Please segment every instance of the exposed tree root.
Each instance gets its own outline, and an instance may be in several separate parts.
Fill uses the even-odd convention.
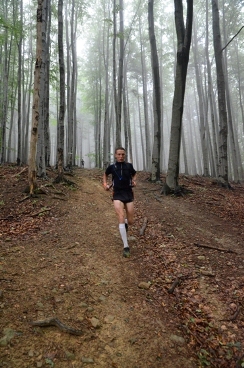
[[[192,190],[188,189],[183,186],[178,186],[174,188],[171,188],[165,183],[162,190],[160,194],[169,195],[181,196],[183,197],[188,194],[192,194],[193,192]]]
[[[144,221],[142,228],[140,230],[140,235],[144,235],[145,230],[147,225],[147,221],[148,221],[146,217],[145,216]]]
[[[230,249],[227,249],[215,247],[208,245],[203,245],[198,243],[194,243],[194,245],[198,246],[196,247],[201,247],[210,249],[217,250],[222,252],[233,253],[237,254],[238,253]]]
[[[53,183],[58,184],[58,183],[62,183],[66,184],[70,186],[77,186],[76,183],[71,181],[67,179],[63,176],[58,175],[53,181]]]
[[[83,333],[81,330],[77,330],[68,326],[64,325],[58,318],[48,318],[48,319],[36,321],[31,322],[29,323],[33,326],[46,327],[55,326],[59,328],[62,331],[66,332],[70,334],[77,335],[82,335]]]

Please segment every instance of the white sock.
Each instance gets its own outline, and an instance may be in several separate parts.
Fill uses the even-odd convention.
[[[125,223],[128,224],[128,221],[126,217],[125,219]]]
[[[126,234],[125,224],[119,224],[119,229],[121,236],[124,246],[124,248],[130,247],[129,246],[127,240],[127,232]]]

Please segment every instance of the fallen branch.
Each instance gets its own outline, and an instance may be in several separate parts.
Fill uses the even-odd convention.
[[[173,283],[170,289],[168,289],[168,293],[172,294],[177,286],[181,283],[181,278],[179,277],[177,277]]]
[[[144,221],[142,228],[140,230],[140,235],[144,235],[145,230],[147,225],[147,221],[148,221],[146,217],[145,216]]]
[[[35,213],[31,215],[33,217],[38,216],[38,215],[47,211],[50,211],[52,209],[50,208],[45,208],[41,210],[40,211]]]
[[[198,243],[194,243],[194,245],[198,247],[202,247],[204,248],[216,250],[229,253],[233,253],[238,254],[238,253],[230,249],[227,249],[215,247],[208,245],[203,245]]]
[[[159,196],[155,194],[154,196],[157,201],[162,202],[164,201],[159,197]]]
[[[26,167],[23,169],[18,173],[14,175],[11,176],[14,177],[15,177],[20,175],[26,171],[27,171],[27,167]]]
[[[66,200],[68,199],[55,196],[50,197],[53,199],[63,200],[61,201],[68,201]]]
[[[234,321],[238,316],[241,310],[241,306],[238,306],[237,310],[236,311],[233,316],[230,317],[229,321]]]
[[[29,323],[33,326],[46,327],[54,326],[58,327],[61,331],[69,333],[75,335],[81,335],[84,333],[80,330],[77,330],[68,326],[64,325],[59,319],[51,317],[52,318],[44,319],[46,320],[33,321]]]
[[[21,203],[30,198],[29,194],[27,197],[26,195],[23,199],[19,200],[19,203]]]
[[[173,283],[171,287],[171,288],[168,289],[168,293],[172,294],[177,286],[180,285],[182,280],[189,279],[196,279],[196,277],[191,275],[184,275],[180,276],[176,277],[176,278]]]

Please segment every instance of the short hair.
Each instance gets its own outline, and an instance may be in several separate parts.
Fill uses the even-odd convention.
[[[121,147],[117,147],[115,150],[115,152],[116,154],[118,150],[122,150],[125,151],[125,148]]]

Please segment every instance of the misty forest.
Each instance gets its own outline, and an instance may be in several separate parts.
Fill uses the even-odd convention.
[[[0,147],[1,164],[12,163],[29,166],[30,193],[34,190],[37,177],[46,177],[48,166],[56,166],[61,181],[64,169],[84,164],[85,168],[103,168],[113,161],[115,147],[125,146],[128,161],[132,162],[136,170],[149,171],[152,182],[160,181],[160,173],[166,173],[164,192],[168,193],[178,187],[178,174],[201,175],[216,178],[222,186],[229,187],[231,181],[240,182],[244,179],[244,28],[243,22],[244,0],[167,0],[163,1],[87,0],[2,0],[0,6]]]

